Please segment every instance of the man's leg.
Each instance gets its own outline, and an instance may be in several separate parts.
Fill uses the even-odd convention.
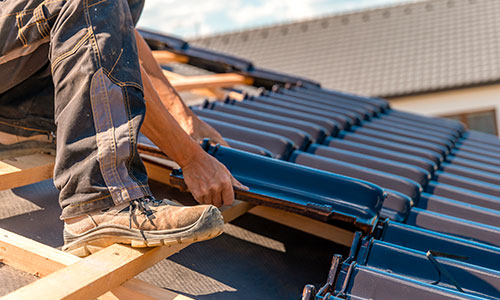
[[[140,69],[134,35],[134,24],[126,1],[75,0],[66,2],[52,28],[50,58],[55,89],[55,119],[57,128],[57,159],[55,169],[55,185],[61,189],[62,218],[66,219],[65,233],[66,249],[81,255],[95,247],[106,246],[114,242],[128,243],[140,247],[203,240],[220,234],[222,230],[222,219],[219,211],[214,206],[202,206],[186,208],[173,206],[153,200],[147,184],[147,174],[137,151],[137,139],[145,112]]]
[[[61,192],[62,218],[75,217],[97,209],[105,209],[137,199],[151,196],[147,183],[147,176],[143,165],[136,150],[137,136],[144,117],[145,105],[142,96],[142,85],[133,34],[133,24],[129,9],[126,1],[75,0],[66,2],[62,7],[51,29],[50,59],[55,91],[55,120],[57,127],[57,159],[55,167],[55,185]]]
[[[57,125],[57,152],[54,181],[61,191],[60,200],[63,211],[61,218],[65,220],[65,248],[81,255],[87,254],[91,246],[101,247],[116,242],[128,243],[140,247],[201,240],[219,235],[223,227],[220,213],[214,206],[201,206],[190,208],[174,207],[152,199],[147,183],[146,173],[136,149],[137,136],[145,113],[139,65],[133,32],[133,23],[126,0],[106,1],[97,0],[47,1],[25,1],[21,16],[29,15],[19,23],[31,25],[20,32],[32,33],[33,38],[20,41],[23,48],[50,41],[49,57],[54,86],[55,104],[55,121]],[[5,57],[19,49],[15,47],[1,57]],[[11,10],[8,15],[19,13]],[[38,22],[31,22],[36,15]],[[27,58],[31,53],[24,53]]]

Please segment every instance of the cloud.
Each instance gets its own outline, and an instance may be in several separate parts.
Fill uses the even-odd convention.
[[[407,1],[409,0],[286,0],[210,0],[203,1],[199,0],[146,0],[143,14],[138,25],[140,27],[177,35],[185,37],[212,34],[219,32],[238,30],[246,28],[296,20],[340,12]]]
[[[261,20],[268,23],[281,22],[288,20],[299,19],[316,15],[319,12],[314,8],[319,3],[323,1],[319,0],[307,0],[293,1],[271,0],[260,2],[245,2],[240,9],[229,14],[230,17],[233,22],[238,25],[249,25],[253,23],[257,20]]]

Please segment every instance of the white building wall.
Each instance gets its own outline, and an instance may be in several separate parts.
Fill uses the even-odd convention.
[[[464,113],[469,113],[495,109],[496,113],[497,127],[497,132],[500,132],[500,84],[477,87],[459,89],[447,91],[423,94],[419,95],[395,98],[389,99],[392,108],[432,116],[441,116],[454,115]]]

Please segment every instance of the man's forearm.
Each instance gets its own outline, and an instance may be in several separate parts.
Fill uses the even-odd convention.
[[[158,94],[163,104],[184,129],[188,132],[193,129],[193,119],[194,115],[188,107],[183,102],[178,94],[163,74],[163,72],[151,53],[150,48],[139,33],[135,30],[136,41],[138,48],[139,61],[149,76],[152,85]]]
[[[217,206],[226,205],[232,205],[234,198],[233,185],[241,189],[247,189],[243,185],[233,178],[225,166],[219,163],[216,159],[209,155],[183,130],[164,105],[153,87],[148,75],[145,70],[141,66],[141,72],[145,94],[146,108],[146,116],[141,131],[166,154],[175,161],[182,167],[186,184],[196,200],[201,203],[213,204]]]
[[[161,102],[167,109],[173,117],[186,132],[193,138],[198,141],[205,138],[209,138],[213,142],[228,146],[219,133],[209,125],[199,119],[184,103],[180,97],[164,75],[160,67],[154,58],[150,49],[142,37],[136,30],[135,33],[137,44],[140,63],[149,77],[151,82],[150,88],[154,93],[158,95]],[[146,93],[149,93],[146,88]]]
[[[146,116],[141,131],[167,155],[175,161],[182,167],[198,152],[202,150],[194,140],[183,130],[164,105],[153,87],[149,77],[141,66],[141,73],[145,92],[146,108]]]

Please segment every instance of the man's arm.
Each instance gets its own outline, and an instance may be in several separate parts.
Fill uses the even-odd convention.
[[[141,66],[141,73],[145,92],[146,106],[146,115],[141,131],[167,155],[175,161],[181,166],[186,184],[193,196],[198,202],[208,204],[213,204],[220,207],[222,205],[232,205],[234,198],[233,186],[242,189],[247,189],[232,176],[225,166],[220,163],[214,158],[208,154],[182,129],[163,104],[158,95],[153,87],[148,75],[145,70]]]
[[[139,33],[135,29],[135,34],[138,50],[138,54],[140,63],[148,75],[154,88],[158,94],[163,104],[184,130],[196,140],[199,141],[205,138],[209,138],[212,142],[217,143],[227,146],[227,144],[216,130],[198,118],[184,103],[176,91],[170,84],[168,80],[164,75],[160,67],[154,58],[148,45]]]

